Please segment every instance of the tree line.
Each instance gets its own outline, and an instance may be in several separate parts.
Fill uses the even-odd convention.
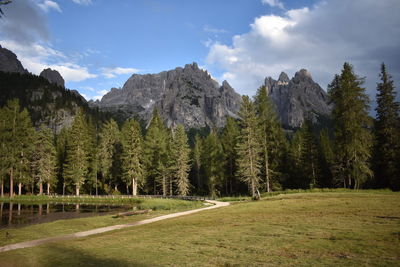
[[[400,128],[399,109],[392,79],[382,63],[376,98],[377,104],[375,121],[369,115],[369,99],[363,86],[363,80],[358,77],[350,64],[345,63],[340,74],[336,75],[327,90],[334,105],[332,113],[333,128],[318,129],[309,121],[305,121],[301,128],[289,135],[281,126],[265,87],[260,87],[253,99],[243,96],[238,119],[228,118],[224,129],[211,129],[206,132],[199,132],[190,140],[182,125],[168,129],[155,108],[149,125],[144,129],[135,119],[128,119],[121,126],[112,118],[103,123],[88,116],[81,110],[77,113],[71,126],[56,135],[44,125],[34,129],[28,110],[20,108],[18,100],[9,100],[0,111],[0,171],[1,197],[7,191],[13,197],[15,187],[19,194],[27,193],[32,194],[54,193],[65,194],[116,194],[193,195],[224,196],[249,194],[254,198],[259,198],[261,193],[291,188],[341,187],[348,188],[389,188],[400,191]]]

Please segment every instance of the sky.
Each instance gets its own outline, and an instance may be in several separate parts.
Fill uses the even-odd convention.
[[[0,19],[0,45],[13,51],[30,72],[38,74],[46,67],[58,70],[65,79],[67,88],[77,90],[87,99],[99,99],[113,87],[121,87],[132,74],[156,73],[194,62],[208,71],[219,83],[226,79],[238,93],[253,96],[267,75],[276,79],[283,70],[291,77],[302,68],[308,69],[324,90],[346,61],[354,65],[355,74],[365,78],[365,86],[373,101],[375,97],[380,65],[384,61],[399,93],[400,80],[400,0],[201,0],[15,0],[10,4],[2,7],[5,16]]]

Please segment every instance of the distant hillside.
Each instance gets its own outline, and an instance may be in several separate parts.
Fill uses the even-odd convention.
[[[46,79],[42,77],[30,74],[8,73],[0,71],[0,106],[6,105],[7,100],[15,98],[19,99],[21,106],[28,108],[33,122],[37,127],[42,123],[47,125],[57,133],[64,127],[68,126],[72,123],[74,116],[79,108],[83,108],[87,114],[92,114],[98,119],[104,115],[95,110],[90,109],[85,99],[75,91],[68,90],[62,87],[50,82]]]

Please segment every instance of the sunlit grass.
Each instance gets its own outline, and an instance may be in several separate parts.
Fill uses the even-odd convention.
[[[398,266],[400,258],[400,193],[359,191],[357,192],[331,192],[284,194],[265,198],[259,201],[238,202],[231,206],[149,224],[71,241],[59,242],[34,248],[11,251],[0,254],[3,264],[11,266],[74,266],[80,265],[91,266],[186,266],[315,266]]]

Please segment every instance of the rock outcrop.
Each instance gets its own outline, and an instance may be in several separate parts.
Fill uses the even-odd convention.
[[[7,49],[0,46],[0,71],[6,72],[17,73],[25,74],[29,72],[22,66],[22,65],[15,54],[11,51]]]
[[[63,87],[65,87],[65,82],[63,78],[58,71],[47,68],[48,69],[44,69],[40,74],[40,76],[46,78],[49,82],[57,85]]]
[[[266,86],[271,99],[275,105],[282,124],[286,128],[295,128],[300,127],[305,119],[308,119],[315,123],[320,116],[326,116],[330,114],[333,106],[329,103],[329,98],[325,91],[316,83],[313,80],[310,73],[304,69],[299,70],[290,81],[286,73],[282,72],[277,81],[268,76],[265,80],[265,86]]]
[[[179,67],[173,70],[163,72],[156,74],[147,74],[143,75],[135,74],[130,77],[121,89],[114,88],[99,101],[88,103],[92,106],[99,107],[100,110],[122,114],[126,118],[136,116],[146,121],[149,121],[154,108],[157,108],[163,118],[166,122],[168,127],[179,124],[183,124],[187,128],[199,128],[208,126],[223,127],[227,116],[237,117],[237,114],[240,107],[241,98],[225,80],[220,86],[206,71],[199,69],[197,63],[188,64],[183,68]]]

